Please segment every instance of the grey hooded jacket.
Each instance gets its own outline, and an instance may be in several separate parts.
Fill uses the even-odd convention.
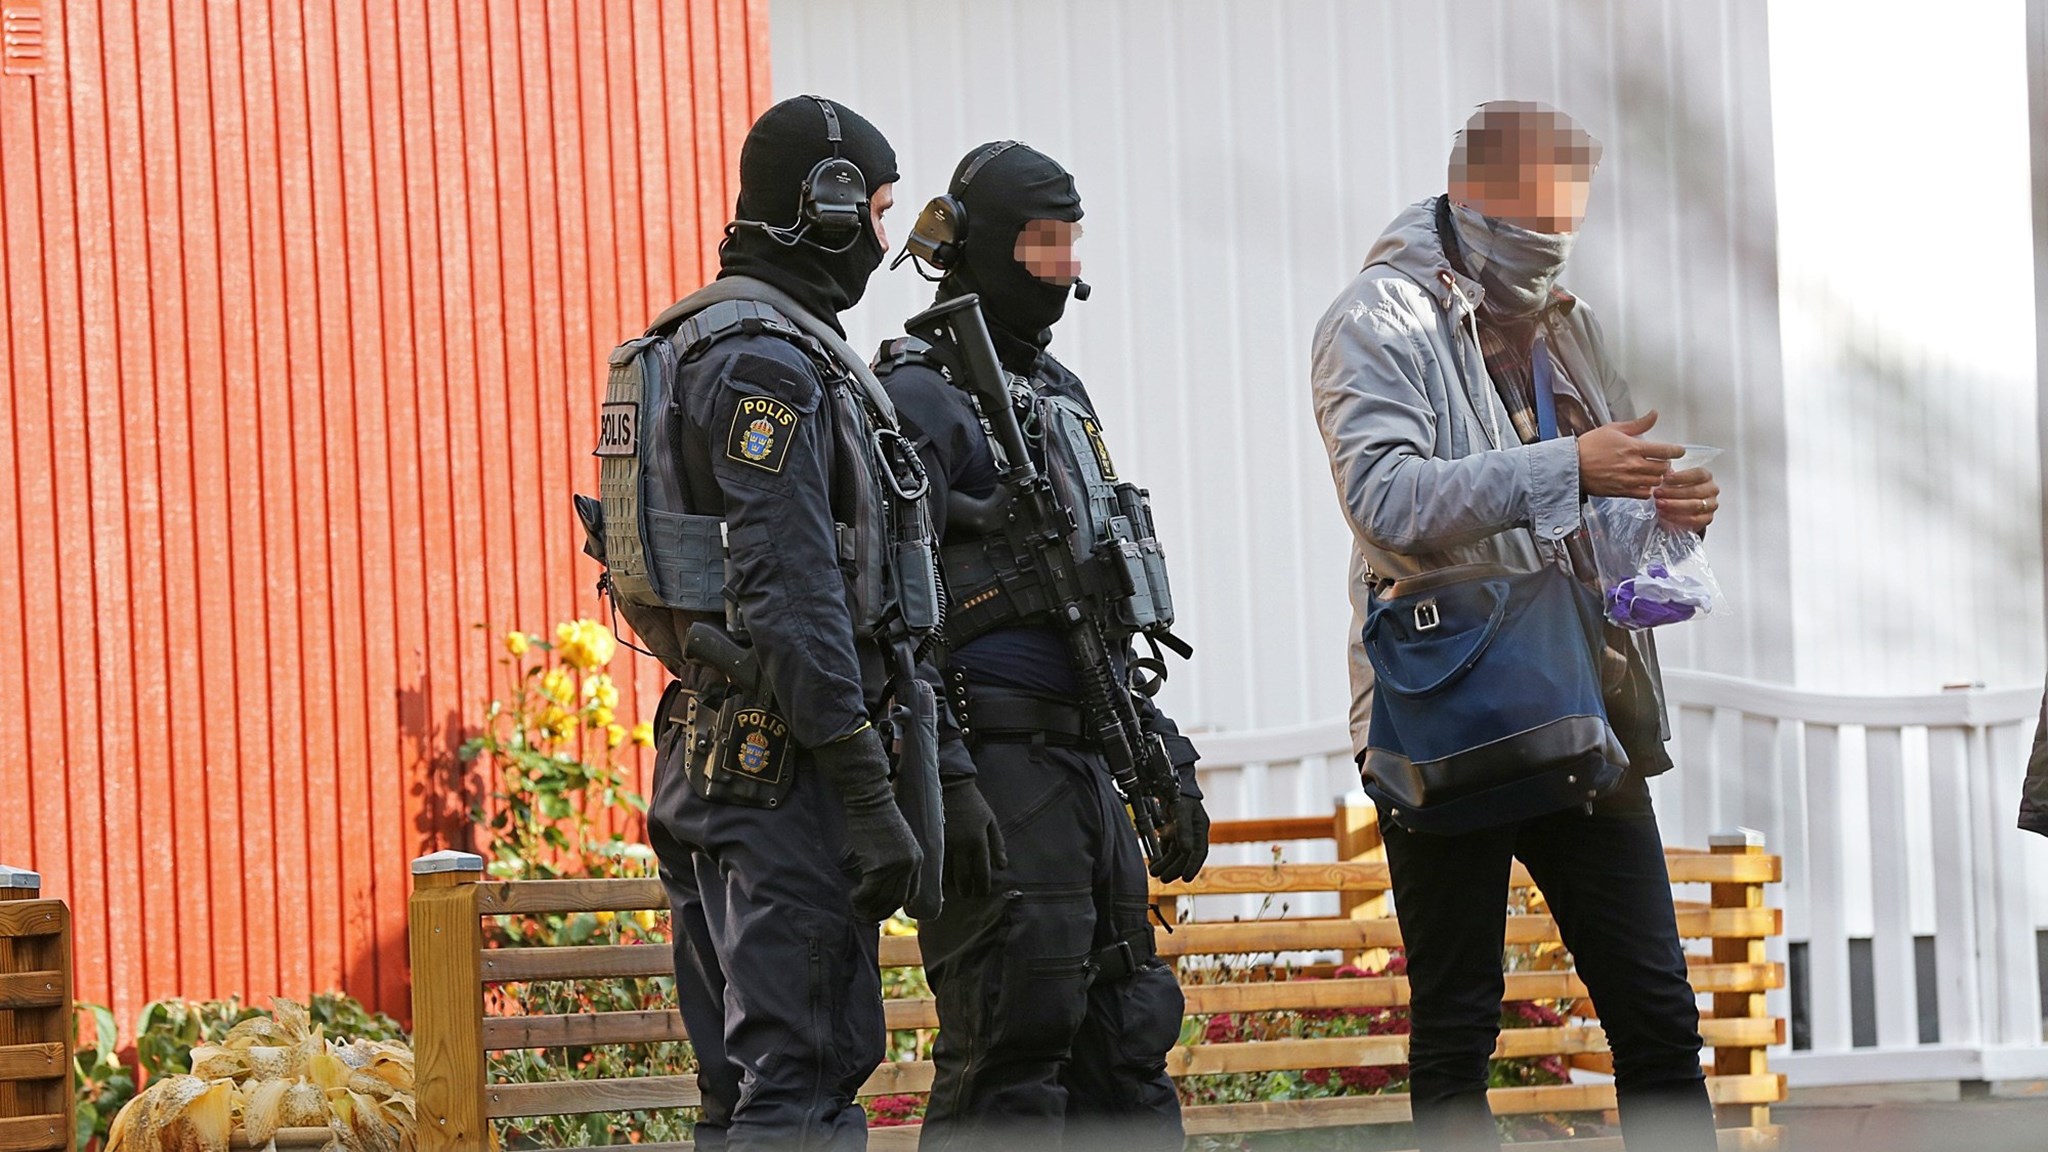
[[[1452,268],[1438,239],[1434,197],[1404,209],[1370,250],[1362,271],[1340,294],[1316,326],[1311,358],[1314,405],[1339,497],[1355,538],[1349,585],[1354,611],[1350,650],[1353,693],[1351,730],[1355,751],[1364,749],[1372,681],[1359,633],[1376,581],[1399,579],[1458,564],[1493,561],[1524,572],[1556,559],[1563,541],[1581,524],[1577,439],[1566,437],[1522,445],[1484,367],[1475,325],[1483,287]],[[1590,309],[1578,303],[1550,312],[1546,331],[1561,369],[1555,387],[1577,397],[1597,422],[1634,418],[1635,408],[1626,382],[1611,364]],[[1646,632],[1634,638],[1656,682],[1655,652]]]

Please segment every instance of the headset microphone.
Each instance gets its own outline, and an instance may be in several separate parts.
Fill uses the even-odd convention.
[[[1073,296],[1078,301],[1086,301],[1092,293],[1092,287],[1077,276],[1073,286]]]

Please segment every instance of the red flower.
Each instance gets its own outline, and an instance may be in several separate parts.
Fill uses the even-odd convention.
[[[1303,1079],[1310,1083],[1322,1087],[1328,1086],[1331,1075],[1330,1069],[1308,1069],[1303,1071]]]
[[[894,1095],[877,1097],[869,1105],[871,1127],[901,1126],[917,1120],[923,1106],[923,1101],[915,1095]]]
[[[1240,1033],[1233,1015],[1225,1013],[1211,1016],[1207,1022],[1204,1033],[1205,1041],[1209,1043],[1224,1043],[1240,1040]]]
[[[1345,1087],[1355,1090],[1368,1091],[1382,1091],[1393,1083],[1394,1078],[1388,1068],[1377,1066],[1342,1068],[1337,1074]]]

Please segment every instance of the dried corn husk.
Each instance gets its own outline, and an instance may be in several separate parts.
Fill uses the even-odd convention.
[[[232,1027],[222,1042],[222,1046],[233,1049],[240,1049],[252,1047],[288,1047],[300,1037],[288,1033],[277,1019],[259,1016],[243,1020]]]
[[[237,1024],[220,1044],[196,1046],[192,1054],[195,1075],[163,1077],[154,1082],[115,1117],[106,1152],[227,1152],[231,1132],[238,1124],[252,1147],[274,1152],[277,1133],[292,1127],[331,1131],[330,1152],[415,1152],[416,1109],[412,1094],[414,1065],[412,1051],[403,1043],[326,1040],[303,1007],[289,1000],[274,1001],[274,1018],[255,1017]]]
[[[111,1129],[106,1152],[226,1152],[233,1121],[235,1086],[228,1080],[209,1081],[191,1076],[168,1076],[155,1081],[124,1108]]]
[[[241,1094],[242,1125],[252,1146],[269,1145],[279,1129],[286,1126],[283,1122],[285,1097],[292,1085],[289,1081],[271,1080],[248,1085]]]
[[[191,1074],[202,1079],[240,1079],[247,1075],[249,1063],[243,1051],[222,1046],[202,1045],[193,1048],[190,1054]]]
[[[281,1113],[283,1127],[319,1127],[329,1125],[331,1118],[326,1093],[318,1086],[304,1079],[289,1083],[283,1099]]]
[[[374,1099],[343,1089],[329,1093],[329,1102],[335,1116],[337,1131],[342,1133],[343,1146],[362,1152],[400,1152],[400,1129],[382,1111]]]
[[[203,1089],[161,1127],[161,1147],[167,1152],[225,1152],[233,1126],[234,1086],[231,1081],[221,1080],[208,1084],[202,1080]]]
[[[346,1087],[353,1073],[352,1069],[336,1055],[324,1052],[307,1060],[305,1064],[305,1076],[322,1089],[329,1092]]]

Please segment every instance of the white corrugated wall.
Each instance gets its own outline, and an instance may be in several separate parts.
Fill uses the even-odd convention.
[[[813,91],[848,101],[891,135],[903,165],[893,226],[899,235],[967,149],[991,138],[1022,137],[1073,170],[1089,216],[1082,254],[1096,297],[1071,308],[1052,349],[1090,382],[1122,469],[1153,489],[1184,626],[1199,655],[1167,688],[1166,704],[1186,725],[1235,730],[1305,725],[1345,714],[1346,535],[1308,402],[1306,352],[1313,324],[1399,208],[1441,190],[1450,137],[1476,103],[1496,96],[1546,99],[1572,112],[1609,146],[1569,283],[1600,311],[1623,363],[1674,437],[1726,445],[1731,516],[1715,534],[1715,561],[1743,611],[1672,637],[1671,661],[1782,681],[1793,671],[1780,598],[1750,593],[1787,582],[1783,465],[1764,16],[1755,3],[1282,3],[947,0],[775,0],[771,38],[777,96]],[[879,277],[848,323],[857,345],[872,347],[930,298],[908,269]]]
[[[1882,4],[1852,21],[1830,6],[1788,3],[1771,5],[1784,312],[1796,640],[1802,685],[1830,691],[1911,693],[1956,681],[2039,685],[2043,658],[2041,525],[2024,5],[2020,0],[1974,0],[1956,5]]]

